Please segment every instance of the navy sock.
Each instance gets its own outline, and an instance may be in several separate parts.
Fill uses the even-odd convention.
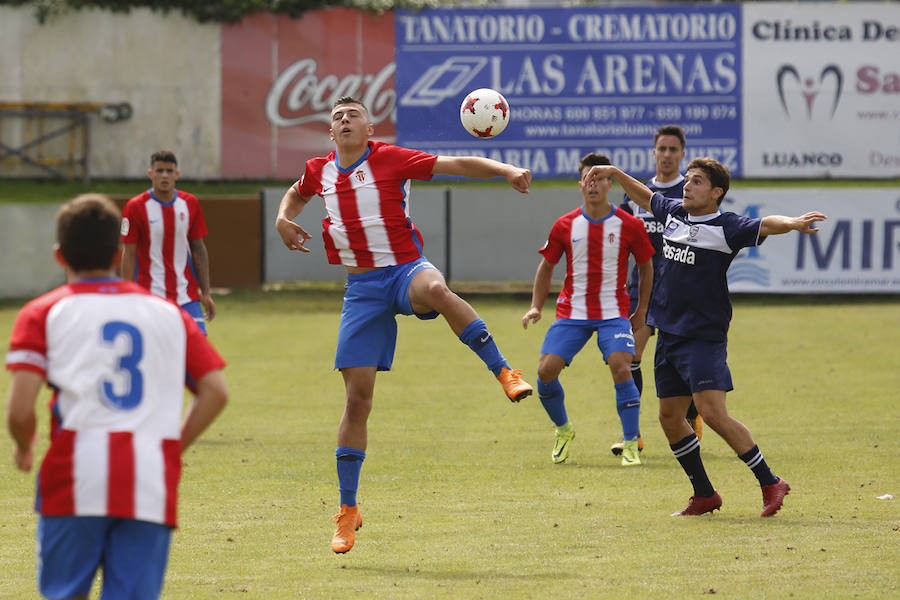
[[[537,386],[540,401],[548,415],[558,428],[568,422],[568,419],[564,401],[565,396],[563,388],[557,378],[550,382],[544,382],[538,379]]]
[[[346,505],[351,507],[357,505],[357,494],[362,464],[365,457],[365,451],[342,446],[336,449],[337,470],[339,482],[340,500],[341,505]]]
[[[704,497],[711,497],[715,491],[707,475],[700,456],[700,443],[695,433],[692,433],[670,447],[692,484],[695,496]]]
[[[778,479],[771,471],[756,444],[751,450],[739,456],[752,471],[758,480],[761,486],[777,483]]]
[[[631,370],[632,378],[638,391],[638,394],[641,395],[643,387],[643,381],[641,369],[641,361],[632,361],[631,366]]]
[[[632,380],[628,380],[615,384],[617,409],[619,414],[623,430],[623,436],[625,440],[635,440],[639,435],[640,394],[637,389]]]
[[[496,345],[491,335],[487,330],[486,325],[482,319],[477,319],[467,325],[459,337],[460,341],[470,347],[483,361],[496,377],[504,367],[510,368],[508,364]]]

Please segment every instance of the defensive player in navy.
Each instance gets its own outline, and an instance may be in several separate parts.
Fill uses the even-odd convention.
[[[651,191],[660,193],[667,198],[682,198],[685,178],[679,169],[685,154],[686,137],[683,129],[677,125],[664,125],[657,130],[654,136],[654,146],[653,153],[656,165],[655,175],[646,184]],[[648,234],[655,253],[652,259],[654,278],[662,260],[662,243],[663,223],[657,220],[653,214],[629,198],[626,194],[620,208],[641,220]],[[646,324],[634,331],[635,342],[634,357],[631,364],[632,377],[640,395],[643,388],[641,366],[642,354],[649,340],[654,334],[654,328]],[[637,308],[639,299],[639,279],[638,268],[635,263],[629,276],[628,289],[631,304],[629,312],[634,313]],[[702,439],[702,419],[699,415],[692,401],[687,412],[687,420],[697,434],[698,439]],[[621,439],[609,448],[614,455],[622,454],[624,445]],[[638,438],[639,451],[643,451],[643,440]]]
[[[672,515],[700,515],[720,508],[723,501],[710,482],[700,457],[700,443],[684,416],[692,398],[705,423],[725,440],[754,473],[762,489],[763,517],[774,515],[781,507],[790,487],[786,481],[773,474],[746,426],[728,414],[726,407],[726,392],[733,389],[731,376],[726,360],[727,334],[732,312],[727,282],[728,267],[740,249],[761,244],[767,236],[797,231],[810,234],[816,233],[815,223],[827,219],[821,212],[810,212],[797,217],[773,216],[750,218],[718,209],[730,186],[730,173],[724,165],[710,158],[696,158],[688,166],[682,200],[667,198],[613,166],[593,166],[588,179],[612,177],[621,185],[629,197],[664,223],[662,254],[664,258],[654,285],[647,321],[658,330],[654,372],[659,404],[659,420],[673,452],[693,485],[694,491],[686,508]]]

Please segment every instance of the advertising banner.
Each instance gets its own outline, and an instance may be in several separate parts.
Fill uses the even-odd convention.
[[[295,178],[301,174],[305,161],[314,156],[328,154],[334,147],[329,138],[330,113],[334,100],[342,96],[354,96],[364,101],[369,107],[377,138],[393,142],[395,138],[394,111],[394,19],[392,13],[377,15],[351,9],[335,8],[306,12],[300,20],[269,14],[260,14],[245,18],[239,24],[222,26],[222,178]]]
[[[848,177],[890,178],[900,176],[900,6],[896,3],[873,3],[856,2],[813,5],[806,3],[743,3],[744,43],[744,176],[769,178]]]
[[[578,160],[589,151],[607,154],[615,164],[639,177],[651,175],[655,168],[651,151],[653,134],[659,126],[670,123],[682,125],[688,137],[687,156],[711,156],[725,163],[736,177],[741,175],[741,35],[741,5],[674,5],[530,9],[446,9],[396,13],[396,43],[397,139],[400,144],[436,153],[483,155],[531,169],[535,178],[569,177],[577,173]],[[481,87],[495,88],[505,96],[511,108],[510,124],[500,136],[485,140],[472,137],[459,123],[460,105],[468,92]]]
[[[734,292],[781,293],[900,293],[900,190],[896,189],[768,189],[730,190],[721,209],[753,217],[777,214],[795,217],[810,211],[820,211],[829,218],[818,224],[820,231],[816,234],[802,234],[795,232],[770,237],[760,246],[741,250],[728,271],[729,289]]]

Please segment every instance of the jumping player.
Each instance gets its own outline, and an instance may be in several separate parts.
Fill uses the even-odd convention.
[[[204,308],[209,322],[215,317],[215,305],[210,293],[209,262],[207,249],[203,239],[208,233],[200,204],[195,196],[174,188],[180,174],[174,153],[160,150],[151,156],[148,174],[152,185],[150,189],[129,200],[123,211],[121,239],[124,245],[124,257],[121,264],[122,279],[133,280],[156,295],[174,301],[191,315],[205,333]]]
[[[429,179],[435,174],[477,177],[504,177],[515,190],[527,194],[531,180],[531,171],[484,158],[438,156],[370,140],[375,131],[366,106],[356,98],[344,97],[336,100],[331,113],[330,135],[337,148],[329,156],[307,160],[302,178],[288,189],[281,202],[275,226],[288,249],[309,252],[304,243],[312,237],[294,221],[314,195],[323,197],[328,216],[323,222],[323,237],[329,263],[343,265],[348,274],[337,344],[335,368],[341,370],[346,390],[346,406],[339,426],[336,455],[341,509],[333,518],[337,526],[331,545],[335,553],[345,553],[355,545],[355,531],[363,524],[357,503],[359,478],[367,446],[367,420],[372,407],[376,372],[391,369],[396,340],[396,314],[415,315],[420,319],[433,319],[442,314],[455,334],[479,356],[499,380],[508,398],[515,403],[534,391],[505,360],[483,322],[471,306],[449,289],[441,273],[424,257],[422,238],[409,216],[410,179]]]
[[[555,445],[551,456],[554,464],[567,461],[575,430],[568,418],[564,402],[564,391],[558,376],[596,331],[598,345],[611,371],[616,393],[616,403],[623,430],[622,466],[640,465],[638,452],[640,393],[633,380],[631,368],[635,344],[633,329],[643,328],[653,279],[652,258],[654,251],[641,221],[610,204],[607,196],[612,183],[608,177],[588,180],[584,177],[592,165],[609,165],[609,158],[598,154],[589,154],[581,159],[579,185],[584,201],[583,205],[557,219],[546,242],[539,252],[543,255],[535,276],[531,306],[522,319],[523,328],[539,321],[550,286],[554,267],[565,253],[566,259],[566,278],[556,304],[556,320],[547,330],[539,359],[537,388],[541,402],[555,426]],[[631,254],[636,258],[639,291],[637,305],[631,314],[625,283]]]
[[[711,484],[701,460],[699,439],[685,419],[685,413],[692,398],[706,425],[722,437],[753,472],[761,486],[763,502],[762,517],[774,515],[781,507],[790,487],[788,483],[772,473],[747,427],[727,413],[726,392],[733,389],[731,374],[726,362],[727,334],[732,312],[727,282],[728,267],[740,249],[761,244],[767,236],[796,231],[811,234],[817,233],[814,223],[827,219],[821,212],[810,212],[798,217],[772,216],[752,219],[718,209],[730,186],[730,173],[724,165],[710,158],[697,158],[688,165],[682,200],[666,198],[613,166],[594,166],[586,177],[590,180],[612,177],[622,185],[629,197],[664,224],[662,254],[664,258],[655,283],[648,314],[648,323],[658,329],[654,373],[659,403],[659,419],[672,450],[692,484],[694,492],[686,508],[672,515],[700,515],[721,508],[722,500]]]
[[[653,152],[656,164],[656,174],[646,185],[651,191],[658,192],[668,198],[683,198],[684,176],[678,171],[685,154],[686,137],[683,129],[676,125],[664,125],[657,130],[654,136],[654,147]],[[661,256],[663,224],[655,218],[653,214],[630,199],[626,194],[620,208],[642,220],[655,252],[653,259],[654,279],[662,260]],[[654,333],[653,328],[645,323],[644,326],[634,331],[635,341],[634,359],[631,364],[632,375],[639,392],[642,393],[643,383],[641,364],[643,352],[649,339]],[[636,309],[638,300],[638,275],[636,265],[630,275],[628,287],[632,313]],[[702,439],[702,418],[698,414],[692,401],[687,413],[687,420],[697,434],[698,439]],[[623,444],[621,439],[609,448],[614,455],[622,454]],[[643,439],[638,438],[639,450],[643,450]]]
[[[50,445],[38,475],[36,509],[40,516],[37,531],[39,591],[48,598],[87,598],[97,569],[103,565],[103,598],[158,599],[165,574],[172,529],[176,526],[177,488],[181,471],[181,454],[221,412],[227,400],[223,361],[188,314],[133,283],[114,277],[121,256],[119,210],[107,197],[89,193],[67,202],[58,213],[56,259],[66,270],[68,283],[26,304],[15,320],[5,367],[12,372],[8,403],[8,427],[15,444],[14,462],[21,471],[31,471],[38,424],[34,404],[45,381],[54,391],[50,409]],[[187,374],[195,383],[195,397],[182,422],[183,389]]]

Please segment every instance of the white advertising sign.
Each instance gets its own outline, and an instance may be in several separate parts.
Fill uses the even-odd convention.
[[[900,176],[900,3],[853,2],[844,4],[776,3],[743,3],[743,104],[744,176],[772,178],[816,177],[861,177],[890,178]]]
[[[721,209],[753,217],[772,215],[798,216],[810,211],[820,211],[829,218],[820,224],[818,234],[803,234],[796,232],[771,236],[761,246],[742,249],[728,271],[729,289],[733,292],[775,293],[900,293],[900,188],[864,189],[842,189],[754,189],[729,191]]]

